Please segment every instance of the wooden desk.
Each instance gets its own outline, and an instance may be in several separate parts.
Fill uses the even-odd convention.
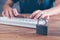
[[[45,36],[36,34],[36,30],[34,29],[24,28],[16,26],[3,25],[0,25],[0,40],[60,40],[60,17],[59,19],[60,15],[56,15],[56,16],[51,17],[48,24],[48,36]]]

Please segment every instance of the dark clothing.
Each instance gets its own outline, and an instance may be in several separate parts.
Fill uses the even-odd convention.
[[[48,9],[52,7],[53,7],[53,2],[56,0],[45,0],[41,3],[40,4],[36,1],[38,0],[24,0],[26,1],[20,0],[12,0],[14,3],[18,1],[19,1],[20,5],[21,13],[31,13],[36,10],[43,10]]]

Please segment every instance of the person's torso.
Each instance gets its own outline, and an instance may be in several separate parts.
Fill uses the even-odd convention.
[[[41,3],[39,4],[37,0],[28,0],[22,1],[24,0],[19,0],[21,13],[31,13],[36,10],[43,10],[51,8],[53,5],[54,0],[45,0]]]

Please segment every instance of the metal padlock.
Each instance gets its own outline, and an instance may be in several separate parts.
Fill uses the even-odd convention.
[[[36,33],[42,35],[47,35],[48,33],[48,27],[47,22],[49,22],[45,19],[41,18],[40,20],[39,18],[36,26]]]

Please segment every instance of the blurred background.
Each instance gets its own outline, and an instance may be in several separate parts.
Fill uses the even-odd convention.
[[[3,5],[5,4],[6,0],[0,0],[0,15],[3,10]],[[15,3],[13,7],[16,8],[17,8],[18,12],[20,12],[19,3],[18,1],[17,3]]]

